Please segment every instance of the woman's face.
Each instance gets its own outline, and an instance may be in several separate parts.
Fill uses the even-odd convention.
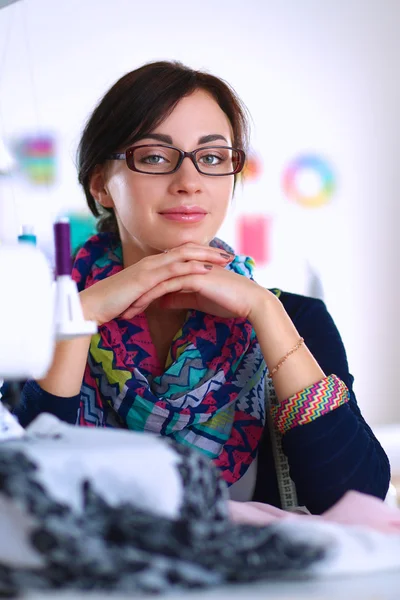
[[[138,173],[130,170],[123,159],[110,161],[102,172],[105,193],[97,198],[103,205],[113,207],[117,218],[125,257],[126,250],[138,258],[190,242],[206,245],[214,238],[224,219],[233,193],[234,175],[218,177],[204,175],[198,172],[190,158],[185,158],[177,172],[171,174],[155,175]],[[159,135],[158,139],[148,136],[134,144],[168,144],[185,151],[192,151],[203,146],[232,146],[232,129],[228,118],[213,98],[204,91],[199,90],[180,100],[170,115],[154,130],[148,133]],[[185,212],[196,211],[196,207],[201,214],[197,217],[185,217]],[[171,212],[177,210],[183,212],[171,217]]]

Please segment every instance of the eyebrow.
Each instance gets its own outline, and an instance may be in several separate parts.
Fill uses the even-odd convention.
[[[203,144],[211,142],[218,140],[222,140],[228,143],[228,140],[223,136],[219,134],[210,134],[212,135],[208,135],[200,137],[198,141],[199,144]]]
[[[143,135],[141,139],[152,139],[163,142],[167,144],[173,144],[172,137],[168,135],[160,133],[150,133]],[[225,137],[220,134],[211,134],[203,136],[198,139],[198,144],[203,144],[212,142],[218,140],[222,140],[228,143],[228,141]]]

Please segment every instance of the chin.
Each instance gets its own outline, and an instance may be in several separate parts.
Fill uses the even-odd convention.
[[[178,247],[187,243],[192,243],[197,245],[206,246],[210,243],[214,236],[196,235],[189,236],[177,236],[168,244],[168,248]]]
[[[213,234],[197,231],[189,232],[187,231],[180,234],[170,235],[160,235],[160,238],[154,241],[157,248],[161,246],[160,241],[162,242],[162,247],[160,247],[160,250],[166,250],[183,245],[187,243],[191,243],[201,245],[203,246],[208,245],[215,236],[215,234]]]

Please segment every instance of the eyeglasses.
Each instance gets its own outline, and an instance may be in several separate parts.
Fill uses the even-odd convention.
[[[141,145],[129,147],[124,153],[114,153],[109,156],[108,160],[125,160],[129,169],[141,173],[157,175],[171,174],[179,169],[185,157],[190,158],[199,173],[210,176],[223,176],[237,174],[242,170],[245,162],[245,154],[242,150],[226,146],[208,146],[197,149],[192,152],[186,152],[172,146],[162,145]]]

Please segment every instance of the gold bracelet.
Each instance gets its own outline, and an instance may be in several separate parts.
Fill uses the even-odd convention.
[[[291,355],[299,349],[304,342],[304,338],[300,337],[297,343],[292,349],[288,351],[278,363],[268,374],[268,378],[272,379],[272,378],[277,372],[290,355]]]

